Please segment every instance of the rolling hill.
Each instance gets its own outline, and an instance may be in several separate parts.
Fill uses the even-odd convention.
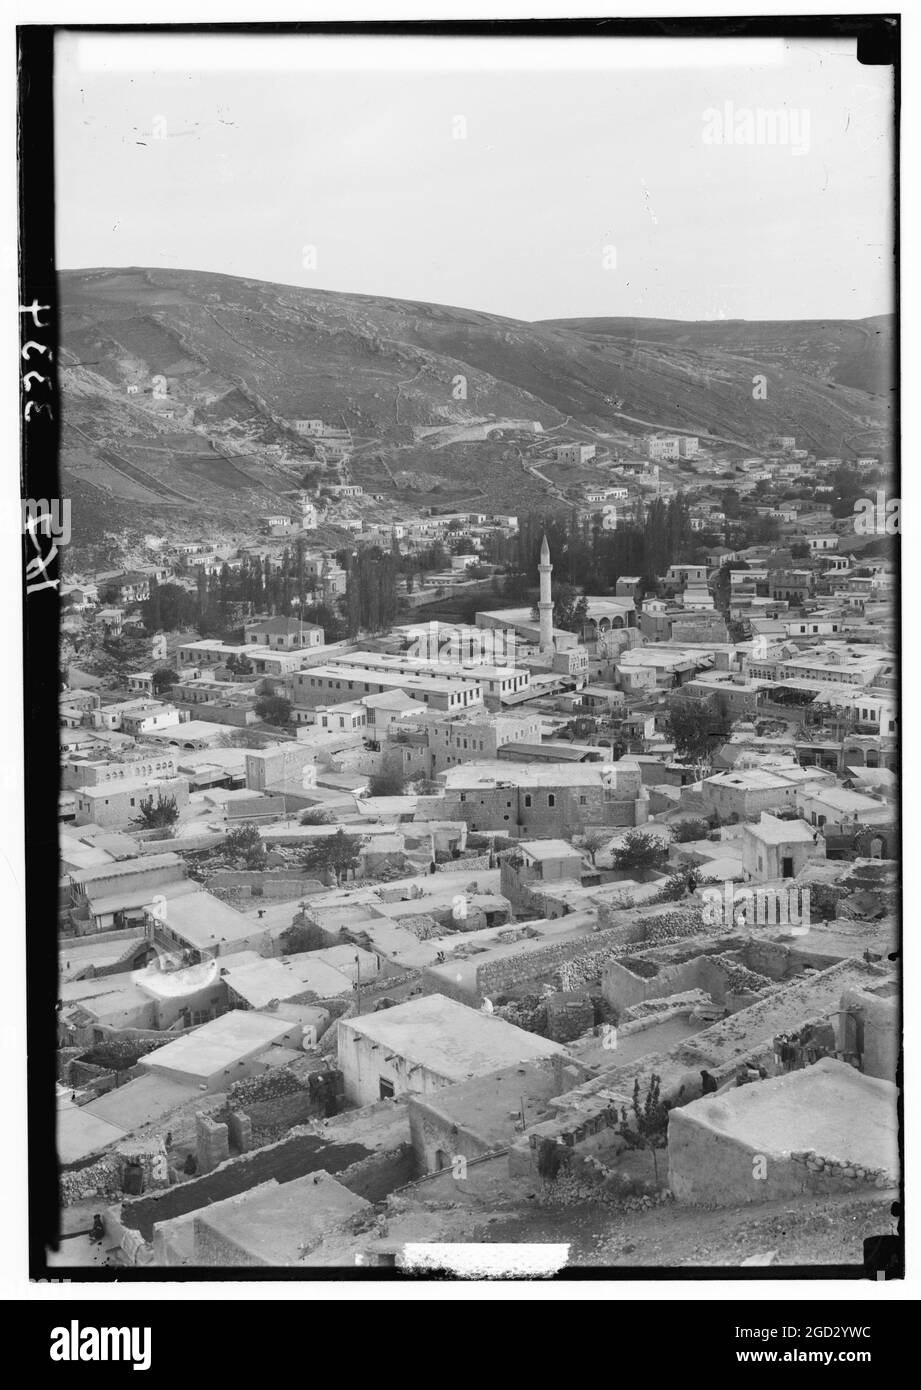
[[[296,466],[309,450],[291,428],[294,418],[319,418],[350,431],[354,442],[353,476],[377,492],[439,488],[449,494],[483,495],[521,511],[542,489],[488,439],[469,440],[491,424],[537,421],[554,437],[614,439],[650,428],[682,429],[754,451],[769,433],[788,433],[817,453],[843,455],[892,449],[894,320],[695,323],[637,319],[585,319],[529,323],[462,308],[300,288],[202,272],[133,268],[65,271],[60,276],[63,471],[72,494],[92,510],[106,497],[111,515],[224,516],[281,505],[296,482]],[[767,377],[767,399],[753,400],[753,376]]]

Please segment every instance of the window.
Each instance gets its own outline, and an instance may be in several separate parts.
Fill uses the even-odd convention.
[[[532,798],[530,794],[525,794],[525,807],[530,808],[532,804]]]
[[[548,796],[548,806],[551,808],[555,806],[555,795],[551,792]]]
[[[379,1095],[381,1100],[390,1098],[394,1098],[395,1090],[393,1082],[383,1077],[379,1077]]]

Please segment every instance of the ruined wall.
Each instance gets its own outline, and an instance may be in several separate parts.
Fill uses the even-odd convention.
[[[561,992],[548,1000],[546,1004],[547,1028],[547,1036],[553,1041],[563,1044],[572,1041],[593,1027],[594,1023],[594,1007],[590,998],[579,992]]]
[[[559,972],[560,989],[571,990],[593,984],[600,978],[607,963],[616,956],[641,943],[650,945],[704,934],[706,930],[700,909],[695,907],[680,907],[653,915],[642,916],[640,912],[600,906],[598,915],[602,930],[577,939],[536,948],[484,963],[477,971],[477,993],[482,997],[510,991],[536,979]],[[670,988],[666,992],[678,992]]]
[[[609,955],[623,946],[623,929],[614,928],[608,931],[590,934],[585,937],[527,950],[488,962],[478,968],[476,976],[478,993],[481,997],[508,992],[539,977],[552,973],[565,963],[571,963],[580,977],[579,981],[596,979]]]
[[[749,969],[777,981],[785,980],[792,974],[796,972],[791,963],[791,954],[788,948],[770,940],[755,937],[746,943],[740,952],[741,959]]]
[[[647,963],[635,962],[630,966],[623,962],[613,961],[606,966],[602,979],[602,993],[610,1006],[621,1011],[638,1003],[700,989],[722,1003],[726,987],[726,975],[710,956],[703,955],[672,965],[664,964],[652,975],[638,974],[637,969]]]
[[[411,1167],[408,1144],[402,1154],[394,1151],[378,1153],[358,1143],[334,1144],[315,1134],[299,1133],[279,1142],[227,1160],[212,1172],[157,1192],[127,1200],[122,1204],[121,1217],[124,1226],[140,1231],[146,1241],[152,1240],[154,1223],[174,1219],[254,1188],[273,1179],[281,1184],[322,1169],[332,1174],[363,1196],[370,1190],[383,1195],[389,1175],[394,1177],[396,1187],[411,1179],[402,1175]]]
[[[491,866],[489,852],[481,855],[471,856],[464,856],[457,859],[451,859],[442,863],[436,863],[436,872],[442,872],[447,873],[470,870],[477,870],[488,871]]]

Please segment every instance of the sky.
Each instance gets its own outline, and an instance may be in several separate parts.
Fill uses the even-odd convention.
[[[59,34],[55,60],[56,219],[59,268],[139,266],[213,271],[300,286],[448,304],[526,319],[625,316],[701,319],[857,318],[893,311],[892,70],[859,65],[848,40],[475,40]]]

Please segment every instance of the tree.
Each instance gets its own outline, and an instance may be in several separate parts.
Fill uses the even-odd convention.
[[[405,785],[403,777],[398,771],[386,769],[372,775],[369,782],[369,794],[374,797],[399,796],[404,795]]]
[[[713,750],[729,733],[731,723],[714,697],[710,696],[699,700],[687,698],[672,701],[667,715],[667,735],[673,740],[677,754],[686,760],[699,765],[708,764]]]
[[[167,583],[158,586],[152,590],[150,597],[141,604],[141,613],[145,628],[149,631],[170,631],[188,627],[196,617],[197,605],[196,599],[181,585]]]
[[[572,585],[562,584],[554,587],[553,598],[553,625],[562,630],[574,632],[580,631],[587,617],[587,600]]]
[[[392,553],[385,553],[376,547],[363,549],[354,555],[346,556],[347,566],[346,605],[348,636],[355,636],[362,627],[374,632],[390,628],[398,612],[397,585],[397,563]]]
[[[438,795],[441,790],[441,784],[427,776],[425,772],[421,769],[408,777],[407,781],[411,788],[412,794],[420,796]]]
[[[222,734],[217,741],[217,746],[224,748],[260,749],[265,746],[267,735],[260,734],[251,729],[241,727]]]
[[[247,676],[253,673],[253,667],[251,662],[244,656],[239,656],[235,653],[231,653],[227,658],[225,664],[229,672],[234,675]]]
[[[668,845],[655,835],[639,830],[631,830],[626,833],[620,846],[614,849],[612,853],[613,869],[620,871],[641,871],[657,869],[666,861],[668,854]]]
[[[803,542],[796,542],[791,545],[790,550],[791,558],[796,560],[809,559],[811,553],[808,545]]]
[[[224,856],[233,859],[243,858],[247,868],[257,870],[263,867],[266,857],[266,847],[256,824],[248,822],[234,829],[226,836],[222,847]]]
[[[690,818],[679,821],[672,827],[673,837],[677,843],[686,843],[707,838],[709,833],[709,822],[702,818]]]
[[[139,805],[140,815],[134,819],[133,823],[147,829],[170,827],[178,820],[179,811],[175,797],[159,795],[155,805],[152,795],[141,800]]]
[[[654,901],[658,903],[681,900],[687,893],[695,890],[699,882],[699,876],[695,870],[692,869],[678,872],[670,876],[655,897]]]
[[[158,695],[175,684],[179,682],[179,674],[172,668],[166,667],[164,668],[159,668],[153,672],[153,678],[152,685],[154,694]]]
[[[779,535],[779,523],[776,518],[769,516],[755,517],[747,530],[752,544],[764,544],[776,540]]]
[[[340,828],[334,835],[322,838],[302,852],[301,862],[304,872],[314,877],[319,877],[332,873],[338,887],[345,875],[358,867],[360,860],[360,853],[365,841],[363,837],[348,835]]]
[[[742,500],[735,488],[725,488],[720,494],[720,504],[727,520],[732,521],[737,517],[742,516]]]
[[[285,725],[290,721],[292,706],[291,702],[282,696],[267,695],[260,698],[255,705],[255,712],[262,719],[269,723],[277,725]]]
[[[320,808],[309,808],[303,812],[299,819],[299,824],[313,826],[328,824],[330,820],[330,813]]]
[[[656,1183],[658,1179],[657,1151],[667,1148],[668,1108],[660,1097],[661,1077],[653,1073],[650,1078],[645,1098],[641,1106],[639,1077],[635,1078],[632,1101],[632,1122],[625,1107],[621,1107],[621,1123],[617,1132],[631,1150],[647,1150],[652,1153]]]
[[[323,944],[322,935],[314,924],[296,921],[281,934],[278,939],[282,955],[289,955],[298,954],[320,948]]]
[[[582,846],[589,855],[593,866],[596,866],[596,855],[605,845],[609,843],[612,837],[611,831],[598,828],[591,828],[586,830],[582,837]]]
[[[839,519],[854,516],[854,503],[865,494],[866,485],[861,475],[853,468],[845,465],[836,469],[829,479],[835,490],[830,506],[832,516]]]

